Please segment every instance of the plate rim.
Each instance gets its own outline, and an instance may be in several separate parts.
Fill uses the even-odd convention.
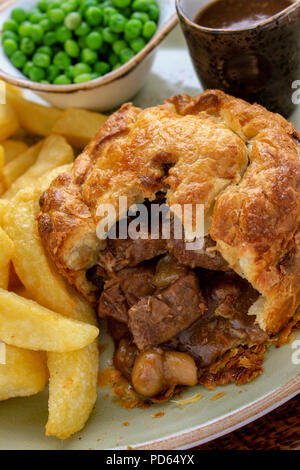
[[[294,378],[290,380],[285,384],[263,396],[263,397],[248,404],[231,413],[227,414],[221,418],[217,418],[210,422],[188,430],[184,432],[180,432],[161,439],[146,442],[132,447],[135,450],[180,450],[189,449],[194,446],[203,444],[230,433],[254,421],[267,414],[291,399],[300,393],[300,372]]]

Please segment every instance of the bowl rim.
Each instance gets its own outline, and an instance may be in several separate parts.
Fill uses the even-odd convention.
[[[126,63],[114,71],[108,73],[103,76],[93,80],[79,84],[59,85],[37,83],[25,78],[16,77],[6,72],[0,68],[0,79],[1,79],[13,85],[35,91],[53,93],[66,93],[70,94],[82,91],[92,90],[108,84],[114,81],[122,78],[127,75],[139,65],[159,44],[171,31],[178,24],[178,17],[175,11],[162,25],[151,39],[142,50]],[[2,13],[19,0],[7,0],[0,7],[0,14]]]

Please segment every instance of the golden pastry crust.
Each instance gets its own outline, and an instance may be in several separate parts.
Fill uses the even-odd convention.
[[[299,135],[293,126],[280,116],[269,112],[259,105],[251,105],[215,89],[193,98],[186,95],[180,95],[167,100],[164,105],[144,110],[126,104],[109,118],[92,141],[77,159],[71,172],[57,178],[41,199],[41,212],[38,218],[41,237],[59,269],[72,282],[92,297],[83,273],[96,262],[98,250],[104,246],[96,237],[96,225],[101,220],[96,211],[103,204],[111,203],[118,209],[119,196],[127,196],[129,205],[142,202],[146,198],[154,201],[157,191],[166,191],[168,204],[204,203],[206,230],[216,242],[221,255],[237,273],[248,280],[262,295],[250,310],[264,330],[275,333],[292,317],[300,301],[299,262],[300,182]]]

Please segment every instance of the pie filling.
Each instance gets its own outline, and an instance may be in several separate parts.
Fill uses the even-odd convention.
[[[167,400],[178,386],[190,386],[200,383],[210,388],[231,382],[242,384],[251,380],[261,372],[268,335],[255,323],[255,317],[247,313],[260,294],[246,281],[233,272],[217,250],[211,237],[206,235],[202,251],[188,251],[183,239],[108,239],[106,248],[99,253],[99,263],[87,271],[87,280],[97,288],[99,297],[98,310],[99,316],[107,319],[109,331],[115,342],[114,366],[130,381],[137,393],[155,400]]]

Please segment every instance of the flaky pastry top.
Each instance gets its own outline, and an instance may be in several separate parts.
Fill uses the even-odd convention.
[[[204,204],[206,234],[210,234],[222,256],[241,277],[246,278],[261,295],[248,314],[255,314],[261,327],[271,333],[277,333],[292,317],[300,302],[299,228],[300,216],[300,137],[294,126],[281,117],[258,105],[251,105],[217,90],[210,90],[193,98],[186,95],[179,95],[169,99],[163,105],[142,110],[127,103],[111,116],[76,161],[71,171],[56,178],[40,200],[41,210],[38,218],[40,234],[47,250],[62,273],[73,283],[87,283],[84,272],[97,262],[97,254],[104,244],[96,237],[96,227],[100,219],[98,208],[103,204],[113,204],[118,210],[119,196],[126,196],[129,205],[155,199],[157,192],[165,192],[168,205]]]

